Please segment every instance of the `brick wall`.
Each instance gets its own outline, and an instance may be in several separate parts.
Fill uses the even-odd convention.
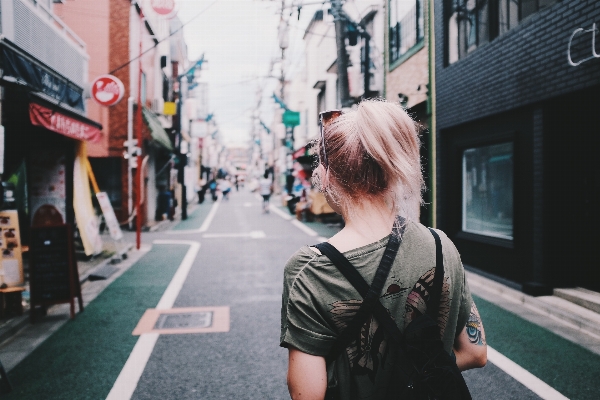
[[[127,0],[108,0],[110,4],[109,41],[108,45],[110,49],[109,54],[109,69],[112,70],[128,62],[130,55],[130,13],[131,3]],[[127,99],[131,96],[130,89],[130,70],[131,64],[113,73],[123,82],[125,89],[125,94],[122,101],[116,105],[111,107],[109,113],[109,130],[110,134],[109,143],[109,156],[114,157],[122,157],[124,149],[123,142],[127,140]],[[126,189],[123,193],[123,197],[126,198]]]
[[[435,0],[437,127],[442,129],[476,119],[595,85],[600,84],[600,59],[593,59],[575,67],[569,66],[567,58],[567,45],[574,30],[578,28],[591,29],[594,22],[600,23],[600,0],[564,0],[529,17],[516,27],[477,49],[452,65],[444,66],[445,50],[443,0]],[[577,36],[573,42],[575,61],[591,55],[592,33],[585,33]]]
[[[426,45],[423,48],[403,63],[387,73],[386,99],[395,102],[399,101],[398,94],[401,93],[408,96],[407,107],[411,107],[422,102],[427,100],[428,68],[428,49]]]
[[[446,42],[444,35],[445,26],[443,4],[446,0],[435,0],[436,118],[437,165],[436,170],[437,190],[437,216],[441,229],[445,228],[450,211],[447,199],[449,195],[447,182],[452,179],[452,172],[444,169],[444,162],[450,155],[444,145],[449,128],[454,127],[531,105],[569,93],[600,84],[600,59],[592,59],[575,67],[568,64],[567,51],[569,40],[574,31],[579,28],[589,30],[595,22],[600,24],[600,0],[564,0],[540,11],[527,18],[516,27],[477,49],[462,59],[450,65],[445,64]],[[573,40],[573,60],[578,61],[592,55],[592,33],[584,32]],[[536,162],[541,162],[541,140],[538,132],[533,151],[527,157],[536,157]],[[537,179],[541,179],[541,166],[536,164],[534,172]],[[541,230],[540,215],[536,214],[536,231]],[[539,256],[539,242],[535,252]]]

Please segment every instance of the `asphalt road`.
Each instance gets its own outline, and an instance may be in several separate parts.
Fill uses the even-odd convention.
[[[201,248],[173,307],[230,306],[230,331],[225,333],[187,334],[160,335],[133,395],[133,399],[157,399],[166,398],[189,399],[288,399],[285,381],[287,351],[278,346],[283,267],[288,257],[302,245],[317,243],[317,237],[310,236],[275,213],[262,214],[259,199],[247,192],[232,193],[230,200],[221,201],[214,218],[205,232],[189,232],[178,235],[163,235],[169,239],[177,238],[201,241]],[[483,370],[469,371],[465,375],[474,398],[485,399],[538,399],[539,397],[490,362]],[[234,235],[249,234],[243,238]]]
[[[111,283],[73,320],[67,322],[33,351],[9,373],[15,390],[6,399],[124,399],[289,399],[286,384],[287,351],[279,347],[280,313],[283,269],[288,257],[303,245],[317,243],[328,230],[312,231],[277,208],[267,215],[261,212],[261,201],[252,192],[232,192],[229,200],[203,204],[190,213],[190,218],[167,231],[143,234],[143,240],[150,250]],[[490,345],[498,351],[485,368],[464,373],[474,399],[565,399],[551,387],[574,399],[594,399],[599,391],[600,357],[480,298],[476,298]],[[202,308],[204,314],[189,314],[175,320],[172,331],[138,336],[131,334],[149,309],[162,309],[164,313],[184,308]],[[229,312],[229,329],[220,332],[178,333],[195,318],[200,326],[224,326],[215,308],[212,323],[204,325],[207,308],[224,306]],[[167,318],[150,323],[150,327],[170,327]],[[84,290],[92,289],[102,281],[85,283]],[[530,370],[532,376],[512,361]]]

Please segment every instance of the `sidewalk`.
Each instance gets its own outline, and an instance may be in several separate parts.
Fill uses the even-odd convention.
[[[87,281],[105,280],[106,285],[96,285],[96,287],[106,286],[115,279],[139,259],[138,253],[135,249],[136,232],[123,229],[123,239],[118,243],[111,239],[107,231],[102,235],[103,251],[98,255],[86,260],[77,260],[77,264],[80,282],[83,286]],[[30,312],[28,299],[29,293],[25,291],[24,300],[23,315],[0,320],[0,350],[5,341],[9,340],[23,328],[29,324]],[[174,221],[165,220],[157,222],[147,229],[150,232],[159,232],[171,229],[177,226],[182,222],[178,213]],[[48,316],[55,316],[64,313],[68,314],[68,304],[52,306],[48,310]],[[62,325],[62,323],[58,326],[49,328],[48,335],[44,335],[44,329],[48,329],[48,326],[38,330],[43,337],[47,337]],[[198,205],[193,204],[188,208],[190,216],[196,211]],[[94,299],[86,300],[86,289],[82,286],[84,304]],[[5,368],[8,368],[3,356],[1,360]],[[43,326],[44,320],[36,325]],[[139,250],[148,251],[147,247]],[[94,297],[100,292],[94,292]],[[119,257],[119,253],[126,257]],[[76,313],[79,310],[76,305]]]

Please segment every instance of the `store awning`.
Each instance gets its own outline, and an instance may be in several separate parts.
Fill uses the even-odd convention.
[[[83,89],[56,71],[5,38],[0,38],[0,80],[4,83],[12,84],[20,86],[31,92],[39,92],[81,113],[85,112],[83,94]]]
[[[174,149],[170,139],[167,133],[154,113],[146,107],[142,107],[143,115],[144,119],[150,130],[153,141],[166,149],[170,151],[174,151]]]
[[[45,106],[34,102],[30,102],[29,107],[29,114],[32,125],[40,126],[73,139],[84,141],[89,141],[94,142],[100,140],[102,135],[101,130],[102,126],[93,121],[79,115],[65,112],[56,106]]]

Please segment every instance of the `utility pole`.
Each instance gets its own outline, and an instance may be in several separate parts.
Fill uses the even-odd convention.
[[[140,12],[139,10],[140,20],[139,56],[138,63],[139,68],[138,83],[137,103],[136,116],[137,145],[136,186],[136,203],[135,207],[136,215],[136,249],[140,250],[141,244],[141,224],[142,220],[141,209],[141,201],[143,188],[142,183],[142,152],[141,147],[143,142],[142,127],[142,106],[142,82],[143,69],[142,60],[143,50],[142,52],[143,40],[144,16],[140,5]]]
[[[336,38],[337,56],[338,82],[342,107],[350,107],[352,104],[349,94],[348,75],[347,70],[348,60],[345,43],[345,24],[342,9],[341,0],[331,0],[331,9],[334,19]]]

